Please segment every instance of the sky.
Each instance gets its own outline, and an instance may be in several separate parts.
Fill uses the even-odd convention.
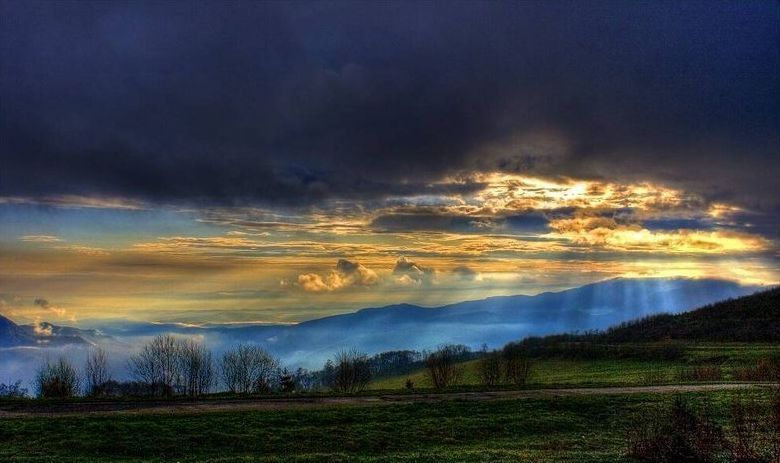
[[[0,313],[22,323],[43,320],[77,325],[107,319],[196,323],[291,323],[372,306],[408,302],[431,306],[495,295],[534,294],[616,277],[715,277],[768,286],[780,282],[780,5],[774,1],[730,2],[566,2],[71,2],[0,0]]]

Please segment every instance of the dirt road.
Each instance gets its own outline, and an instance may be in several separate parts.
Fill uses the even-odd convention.
[[[697,392],[746,389],[765,387],[771,387],[767,384],[739,383],[716,384],[646,386],[626,387],[568,388],[479,392],[471,392],[399,394],[368,396],[338,396],[228,399],[222,400],[218,399],[191,401],[115,401],[50,403],[42,404],[33,402],[0,404],[0,418],[39,416],[53,416],[79,414],[156,413],[164,414],[197,413],[223,411],[268,410],[306,408],[316,408],[349,405],[369,405],[464,400],[490,400],[585,395],[606,395],[623,394]]]

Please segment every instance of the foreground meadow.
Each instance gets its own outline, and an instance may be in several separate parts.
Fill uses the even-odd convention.
[[[668,407],[677,396],[672,394],[633,394],[556,397],[485,401],[447,401],[427,403],[366,405],[335,405],[321,408],[231,412],[167,412],[163,413],[49,416],[6,418],[0,421],[0,460],[12,462],[63,462],[210,461],[379,462],[538,462],[570,462],[634,461],[628,454],[627,435],[649,411]],[[747,390],[681,394],[696,404],[706,403],[715,420],[726,423],[734,399],[747,400],[769,410],[769,389]]]

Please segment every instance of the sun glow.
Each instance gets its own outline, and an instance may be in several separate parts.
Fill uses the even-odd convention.
[[[261,311],[271,322],[289,322],[358,307],[395,302],[416,301],[432,305],[501,294],[533,293],[620,276],[728,277],[753,284],[774,284],[780,279],[772,258],[778,243],[747,228],[731,225],[734,216],[747,211],[724,203],[708,203],[698,196],[650,182],[622,183],[558,177],[548,178],[512,174],[479,172],[445,179],[431,186],[432,192],[367,201],[335,201],[316,208],[277,208],[223,207],[172,209],[167,217],[181,217],[182,228],[163,227],[157,236],[142,235],[130,219],[120,235],[103,235],[100,243],[43,226],[0,240],[0,274],[8,295],[34,294],[45,285],[46,297],[67,310],[68,316],[105,317],[131,313],[147,318],[149,313],[193,313],[193,321],[219,310],[227,319],[257,319]],[[138,212],[131,201],[74,198],[56,203],[66,216],[78,216],[79,207],[96,212],[90,226]],[[26,306],[8,300],[4,303],[22,317],[59,316],[28,301]],[[188,234],[188,221],[201,227],[198,235]],[[23,207],[16,203],[4,207]]]

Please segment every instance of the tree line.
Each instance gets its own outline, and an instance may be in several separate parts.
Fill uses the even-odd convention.
[[[127,371],[131,379],[127,381],[118,381],[112,375],[107,352],[101,348],[94,348],[88,354],[82,370],[78,370],[68,359],[60,358],[55,361],[46,361],[39,369],[34,381],[34,388],[37,396],[43,398],[64,398],[82,395],[93,397],[132,396],[178,396],[197,397],[214,391],[221,385],[228,393],[239,394],[267,393],[279,390],[290,392],[313,388],[312,374],[303,368],[292,372],[282,366],[278,359],[258,346],[247,344],[236,345],[216,359],[212,352],[201,343],[194,340],[167,335],[160,335],[143,345],[139,351],[127,360]]]
[[[126,361],[127,380],[118,381],[111,370],[108,352],[100,347],[90,349],[81,369],[64,357],[45,361],[38,370],[33,383],[33,393],[40,398],[67,398],[81,395],[91,397],[152,396],[166,397],[179,396],[195,397],[218,391],[234,394],[262,394],[278,392],[291,393],[318,390],[330,390],[342,393],[358,393],[364,390],[373,379],[403,374],[425,368],[430,374],[434,388],[444,388],[457,384],[461,376],[460,364],[465,361],[486,356],[486,352],[474,352],[464,345],[445,345],[431,351],[400,350],[384,352],[371,356],[354,349],[340,351],[318,371],[285,368],[277,358],[259,346],[251,344],[238,344],[217,357],[201,343],[192,339],[165,334],[157,336],[145,344]],[[17,383],[11,385],[0,385],[0,397],[25,397],[29,392]],[[505,378],[513,378],[513,363],[505,356],[501,360],[507,364]],[[491,380],[490,385],[500,382]]]

